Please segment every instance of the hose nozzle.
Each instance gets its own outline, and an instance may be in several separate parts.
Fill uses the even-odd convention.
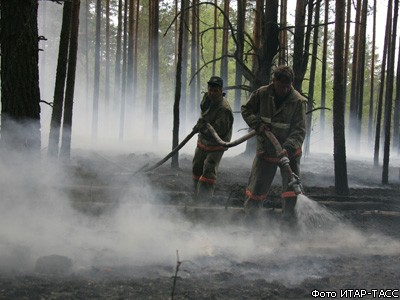
[[[292,178],[290,182],[288,184],[289,187],[292,188],[296,195],[303,194],[304,192],[303,187],[300,180],[299,176],[294,173],[292,173]]]

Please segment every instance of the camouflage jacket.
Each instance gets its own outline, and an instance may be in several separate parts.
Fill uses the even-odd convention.
[[[252,93],[247,103],[241,107],[241,113],[245,121],[251,128],[256,129],[263,123],[267,123],[283,148],[287,150],[290,158],[301,154],[301,149],[306,133],[306,105],[307,99],[304,97],[292,87],[288,95],[283,99],[279,108],[275,104],[275,92],[272,84],[270,85],[261,87]],[[265,135],[261,134],[257,135],[257,154],[267,157],[276,157],[276,151],[273,145]]]
[[[232,110],[226,98],[222,96],[218,101],[211,101],[208,97],[206,92],[200,104],[201,112],[201,117],[206,121],[211,124],[223,141],[230,142],[232,135],[233,115]],[[206,131],[203,132],[201,131],[198,136],[197,146],[207,151],[217,151],[226,150],[226,148],[219,146],[212,136]]]

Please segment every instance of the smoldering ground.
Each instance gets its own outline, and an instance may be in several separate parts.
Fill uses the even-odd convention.
[[[394,238],[371,232],[363,232],[352,225],[351,221],[305,197],[300,199],[297,206],[300,223],[298,231],[291,233],[285,232],[276,220],[263,220],[260,227],[247,227],[241,222],[230,222],[221,218],[211,223],[205,223],[198,219],[194,222],[179,210],[164,207],[167,196],[152,186],[146,177],[138,176],[130,177],[121,193],[118,187],[107,191],[115,194],[114,202],[105,209],[93,214],[83,211],[77,203],[95,204],[102,200],[95,195],[96,184],[107,181],[111,186],[118,181],[108,173],[97,175],[95,183],[80,182],[80,187],[93,191],[85,194],[70,193],[71,188],[77,185],[76,172],[90,172],[103,169],[92,162],[90,170],[80,160],[72,158],[75,172],[71,172],[71,165],[63,167],[42,162],[35,164],[22,163],[18,166],[3,162],[1,166],[0,239],[0,269],[3,274],[37,274],[37,263],[40,258],[56,255],[70,259],[72,263],[70,272],[76,274],[93,274],[93,270],[108,270],[112,273],[131,278],[149,278],[173,276],[178,258],[182,263],[179,273],[181,279],[227,273],[250,279],[261,279],[270,282],[276,280],[287,285],[297,284],[310,278],[322,278],[332,271],[335,259],[354,256],[399,255],[399,241]]]

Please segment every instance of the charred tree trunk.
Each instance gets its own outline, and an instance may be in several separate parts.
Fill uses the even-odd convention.
[[[326,77],[327,71],[327,54],[328,36],[328,32],[329,10],[329,0],[325,0],[324,31],[323,44],[322,55],[322,59],[321,82],[321,107],[324,108],[326,105],[326,85],[327,75]],[[325,110],[326,109],[321,109],[320,114],[320,136],[321,138],[325,136]],[[346,73],[346,66],[343,71]],[[343,94],[346,95],[345,89]],[[344,81],[344,87],[346,82]]]
[[[188,54],[189,46],[188,48],[189,40],[189,35],[188,31],[184,25],[183,36],[182,53],[181,86],[181,97],[180,102],[181,108],[180,106],[181,112],[180,125],[182,130],[185,131],[186,127],[187,107],[187,84],[188,78],[187,80],[188,68],[188,60],[189,52]],[[185,9],[183,13],[184,20],[184,24],[188,24],[190,18],[189,14],[189,10]],[[185,0],[185,7],[189,7],[189,0]]]
[[[373,132],[373,118],[374,96],[375,86],[374,88],[375,82],[374,78],[375,74],[375,58],[376,36],[376,0],[374,0],[373,11],[373,26],[372,47],[371,67],[370,82],[370,95],[369,108],[368,129],[368,144],[372,144]]]
[[[349,134],[352,147],[358,152],[359,148],[359,138],[360,138],[357,134],[358,123],[357,112],[358,111],[357,106],[358,102],[357,101],[360,78],[359,79],[360,74],[358,73],[359,69],[360,60],[359,59],[360,50],[359,50],[361,38],[360,36],[361,18],[361,10],[362,12],[361,4],[361,0],[357,0],[356,14],[355,21],[355,30],[353,46],[352,70],[351,83],[350,103],[349,112]]]
[[[344,107],[344,101],[345,97],[344,92],[344,66],[343,62],[344,40],[345,0],[336,0],[335,38],[334,53],[334,90],[333,113],[334,150],[335,180],[335,190],[337,195],[348,195],[349,193],[347,173],[346,152],[345,138]]]
[[[120,101],[121,95],[120,91],[121,83],[121,53],[122,31],[122,11],[123,7],[122,0],[118,0],[118,22],[117,26],[116,47],[115,65],[114,82],[114,108],[117,108],[118,105],[120,105]]]
[[[237,87],[242,87],[242,76],[243,76],[241,67],[239,62],[243,61],[244,47],[245,18],[246,6],[246,0],[238,0],[237,3],[237,39],[238,47],[237,45],[235,56],[241,60],[236,62],[235,85]],[[234,110],[239,112],[241,104],[241,88],[236,88],[235,91]]]
[[[383,166],[382,175],[382,184],[389,184],[389,162],[390,152],[391,130],[392,106],[393,105],[394,75],[395,54],[396,48],[397,31],[398,9],[399,0],[394,0],[394,10],[392,30],[390,48],[388,52],[388,65],[385,106],[385,122],[384,133],[385,131],[384,148]]]
[[[316,1],[314,16],[313,44],[312,45],[312,56],[310,72],[310,77],[308,91],[308,95],[309,99],[308,104],[308,108],[309,112],[307,116],[307,130],[308,134],[307,133],[304,147],[305,151],[305,155],[309,155],[310,151],[311,128],[312,118],[312,112],[314,100],[314,86],[315,80],[316,66],[318,51],[319,18],[320,10],[320,0]]]
[[[305,40],[305,23],[307,0],[297,0],[296,4],[295,23],[294,41],[293,60],[294,81],[293,84],[294,88],[300,92],[302,92],[302,84],[307,64],[304,60],[306,58],[308,61],[308,54],[305,56],[306,52],[308,53],[308,48],[309,44]],[[312,6],[311,1],[308,5]]]
[[[156,142],[158,140],[159,122],[159,1],[155,1],[153,11],[154,9],[154,16],[153,14],[154,19],[153,34],[153,45],[152,49],[153,55],[153,65],[152,63],[153,69],[153,123],[152,121],[153,129],[153,142]]]
[[[138,52],[139,34],[139,30],[140,0],[136,0],[136,6],[134,24],[134,39],[133,60],[133,96],[132,94],[133,99],[133,103],[136,103],[137,94],[138,82]]]
[[[363,0],[363,4],[361,18],[359,47],[358,64],[358,70],[357,72],[359,77],[357,91],[357,96],[356,100],[357,104],[357,113],[356,142],[356,151],[359,151],[361,139],[361,134],[362,120],[364,99],[364,81],[365,77],[364,73],[365,63],[366,34],[367,20],[368,0]]]
[[[385,81],[385,77],[387,56],[387,50],[390,44],[390,39],[392,19],[392,0],[389,0],[387,14],[385,34],[385,39],[383,49],[382,64],[381,73],[379,94],[378,98],[377,113],[376,127],[375,134],[374,159],[374,166],[377,167],[379,166],[379,157],[381,129],[381,124],[383,105],[383,97]]]
[[[146,127],[150,129],[151,122],[151,118],[152,96],[153,74],[152,46],[153,42],[152,40],[154,21],[152,17],[149,17],[149,21],[147,48],[147,64],[146,87],[146,105],[145,103],[146,111]],[[148,1],[149,9],[149,16],[153,16],[153,11],[154,1]]]
[[[347,0],[347,5],[346,26],[346,34],[345,41],[344,62],[344,73],[345,71],[344,80],[344,84],[345,102],[344,109],[346,112],[347,94],[347,90],[348,72],[348,68],[349,56],[350,50],[349,52],[350,46],[350,42],[351,26],[350,28],[351,23],[351,19],[352,1],[354,0]]]
[[[133,81],[134,61],[133,63],[134,57],[134,15],[135,11],[134,0],[129,0],[128,15],[128,38],[127,61],[127,74],[126,97],[126,115],[130,115],[134,108],[134,98],[132,97],[133,91]],[[132,118],[127,118],[130,119]]]
[[[400,145],[399,141],[400,139],[400,135],[399,137],[400,131],[400,119],[399,121],[400,115],[400,50],[398,53],[397,64],[396,85],[396,90],[394,108],[394,116],[393,121],[394,119],[393,134],[393,149],[397,151],[397,153],[399,153]],[[400,38],[399,40],[399,45],[400,43]]]
[[[121,88],[120,111],[120,119],[119,138],[120,143],[124,140],[125,122],[125,118],[126,114],[125,110],[126,106],[126,96],[127,74],[127,54],[128,32],[128,1],[125,1],[124,5],[123,28],[123,35],[122,58],[122,65]]]
[[[62,22],[60,37],[58,58],[54,93],[52,114],[50,128],[48,150],[48,158],[57,158],[59,153],[60,133],[64,101],[64,94],[67,69],[70,34],[72,3],[68,1],[64,2]]]
[[[222,49],[221,51],[222,55],[221,64],[220,75],[223,80],[225,85],[227,86],[228,84],[228,59],[226,56],[228,53],[228,27],[227,18],[229,18],[230,0],[224,0],[224,13],[226,16],[226,18],[224,18],[223,25],[222,45]]]
[[[38,11],[38,4],[36,0],[28,0],[15,2],[15,0],[1,0],[0,35],[1,47],[1,145],[4,149],[16,152],[28,152],[35,156],[39,156],[41,144],[40,123],[40,98],[39,79],[38,56],[38,27],[37,23]]]
[[[101,19],[101,0],[97,0],[96,9],[96,31],[95,54],[94,78],[93,106],[92,116],[92,138],[96,141],[98,134],[98,125],[99,103],[99,96],[100,64],[100,41]]]
[[[185,0],[181,0],[181,14],[179,22],[179,28],[178,51],[176,75],[175,85],[176,83],[175,92],[175,97],[173,109],[173,130],[172,149],[174,149],[178,146],[179,142],[179,134],[180,102],[182,66],[182,52],[183,36],[184,18],[185,4]],[[179,154],[178,152],[171,158],[171,167],[175,169],[179,168]]]
[[[105,52],[105,78],[104,99],[104,112],[105,112],[104,116],[108,119],[109,114],[109,110],[110,88],[110,0],[106,0],[106,18],[105,23],[106,21],[105,37],[106,41]]]
[[[279,55],[279,65],[283,65],[288,63],[288,42],[287,31],[288,30],[284,29],[287,25],[287,0],[281,0],[280,21],[280,25],[281,29],[279,33],[280,46]]]
[[[73,0],[72,5],[72,16],[70,42],[69,49],[68,70],[66,88],[64,108],[63,128],[62,135],[62,140],[60,152],[60,156],[65,160],[70,160],[71,144],[72,123],[73,107],[73,102],[75,86],[75,79],[77,59],[78,42],[79,28],[79,20],[80,0]]]
[[[216,0],[214,0],[214,32],[213,54],[212,73],[214,76],[216,72],[216,66],[217,48],[217,40],[218,42],[217,34],[218,16],[218,9],[217,11],[218,1]]]
[[[199,51],[198,44],[199,37],[198,26],[198,22],[199,18],[197,6],[198,4],[198,0],[194,0],[193,3],[194,7],[191,19],[191,28],[192,32],[191,39],[191,49],[190,53],[191,53],[190,73],[190,77],[192,81],[190,85],[190,103],[189,101],[190,107],[189,109],[192,119],[195,115],[197,103],[196,98],[197,100],[197,92],[198,87],[197,85],[198,81],[194,79],[197,69],[199,68],[198,59],[197,61],[198,56],[197,52]]]

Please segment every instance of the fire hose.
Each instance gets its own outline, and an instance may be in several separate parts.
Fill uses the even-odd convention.
[[[286,156],[282,156],[279,161],[278,164],[282,171],[286,173],[289,179],[288,186],[293,189],[293,190],[296,195],[303,194],[304,192],[299,176],[293,172],[290,166],[290,159]],[[208,123],[206,123],[206,127],[210,133],[219,145],[229,148],[238,145],[251,138],[257,135],[257,132],[254,130],[250,131],[249,133],[238,139],[234,141],[230,142],[226,142],[221,139],[218,134],[212,126]],[[283,150],[281,145],[273,133],[269,130],[265,130],[264,133],[273,145],[277,153],[279,153]]]
[[[163,164],[176,154],[197,132],[196,130],[192,130],[180,144],[176,147],[166,156],[161,160],[152,166],[151,167],[147,167],[147,165],[146,165],[137,171],[136,172],[136,173],[141,172],[149,172],[157,168]]]
[[[296,195],[303,194],[304,192],[299,176],[293,172],[290,166],[290,159],[286,156],[284,156],[279,159],[278,165],[282,171],[286,173],[289,179],[288,186],[293,190]],[[245,135],[231,142],[227,142],[221,139],[211,124],[207,123],[206,122],[206,126],[209,132],[218,144],[224,147],[229,148],[236,146],[257,135],[257,133],[254,129]],[[197,132],[196,130],[192,130],[180,144],[176,147],[166,156],[161,160],[152,166],[150,167],[144,166],[136,172],[149,172],[157,168],[163,164],[167,161],[179,151]],[[282,151],[282,147],[277,139],[273,133],[269,130],[265,130],[264,133],[273,145],[277,153],[279,153]]]

